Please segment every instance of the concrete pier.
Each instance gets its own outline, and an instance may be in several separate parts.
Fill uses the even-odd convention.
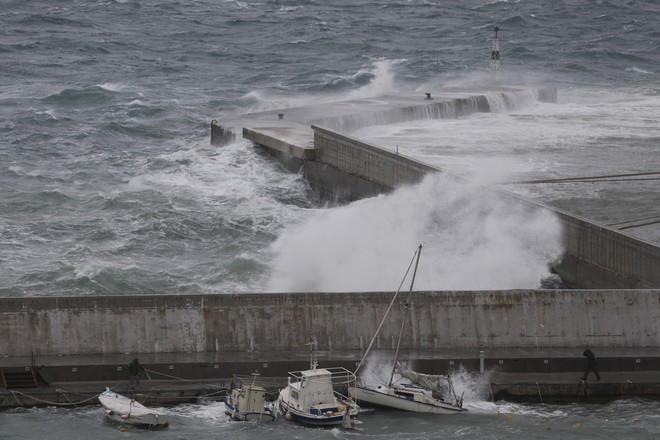
[[[58,389],[77,394],[80,399],[107,386],[118,386],[118,391],[125,391],[128,364],[137,354],[154,381],[162,381],[150,388],[161,402],[189,401],[218,389],[234,374],[248,374],[257,371],[263,376],[284,378],[288,371],[303,369],[309,365],[308,338],[313,334],[319,347],[317,357],[321,365],[355,367],[388,306],[394,292],[349,292],[345,293],[313,293],[107,296],[79,297],[0,298],[0,367],[3,371],[32,370],[31,354],[35,354],[35,368],[43,367],[55,384],[38,386],[42,402],[65,397]],[[590,384],[590,398],[602,400],[618,398],[623,394],[657,398],[660,366],[660,290],[518,290],[510,291],[456,292],[414,292],[401,358],[423,373],[443,373],[464,370],[478,382],[484,380],[491,399],[536,401],[540,390],[545,402],[579,395],[585,361],[581,354],[587,342],[596,353],[603,381]],[[376,342],[374,356],[385,360],[392,357],[403,305],[396,303]],[[17,406],[16,391],[31,395],[28,389],[8,390],[0,393],[0,405]],[[484,354],[485,379],[479,379],[481,350]]]
[[[0,409],[6,408],[40,406],[60,406],[69,407],[99,404],[96,396],[107,387],[126,395],[132,395],[145,404],[163,406],[206,400],[211,401],[222,400],[233,375],[259,372],[260,376],[270,378],[282,388],[286,383],[287,372],[309,368],[309,352],[291,352],[141,354],[140,359],[150,376],[142,376],[140,390],[132,391],[128,388],[127,366],[134,354],[38,357],[35,363],[53,380],[47,384],[40,380],[36,387],[0,389]],[[601,380],[597,382],[592,374],[584,384],[580,380],[585,363],[580,349],[485,349],[483,374],[479,373],[479,351],[474,349],[418,352],[404,349],[400,357],[403,362],[419,371],[438,374],[453,374],[460,393],[466,386],[482,400],[499,400],[550,403],[603,402],[629,397],[660,398],[660,348],[615,349],[601,348],[596,350]],[[329,352],[320,350],[316,356],[320,366],[341,366],[353,370],[361,355],[361,351]],[[2,369],[31,369],[31,360],[28,356],[1,360]],[[391,350],[375,351],[373,359],[390,360],[393,354]]]
[[[227,123],[246,138],[264,147],[293,172],[301,172],[320,197],[338,203],[347,202],[384,193],[405,185],[417,183],[429,173],[442,172],[440,169],[352,137],[350,132],[368,125],[380,125],[419,119],[463,117],[473,113],[513,109],[535,101],[556,102],[557,92],[554,88],[526,89],[510,88],[469,94],[464,92],[432,93],[430,99],[420,96],[385,96],[371,99],[341,102],[245,115],[237,121]],[[568,287],[594,289],[612,288],[619,289],[660,288],[660,246],[636,238],[626,233],[506,192],[512,204],[521,204],[532,209],[548,210],[556,214],[563,224],[563,244],[565,252],[561,260],[553,263],[554,270]],[[221,138],[212,134],[212,142],[219,143]]]

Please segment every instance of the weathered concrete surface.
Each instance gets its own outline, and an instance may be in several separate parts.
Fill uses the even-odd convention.
[[[243,137],[247,138],[260,145],[268,145],[270,148],[293,157],[304,160],[315,160],[315,151],[313,143],[313,130],[299,127],[270,127],[254,128],[243,127]]]
[[[359,140],[318,126],[312,126],[314,133],[314,144],[317,150],[316,157],[317,161],[350,175],[357,176],[391,190],[407,184],[419,183],[428,173],[441,171],[439,169],[416,160],[381,148]],[[354,195],[351,199],[358,199]]]
[[[185,295],[163,295],[32,298],[0,298],[0,354],[4,356],[76,354],[116,353],[300,351],[312,333],[318,339],[319,349],[331,351],[360,350],[365,348],[380,321],[393,293],[312,293]],[[417,292],[402,347],[418,351],[480,347],[579,347],[588,342],[595,347],[631,347],[660,346],[660,290],[514,290],[510,291]],[[375,349],[392,349],[399,330],[397,323],[401,322],[401,306],[395,306],[375,345]]]
[[[609,372],[601,373],[601,381],[596,381],[592,373],[590,380],[586,382],[578,381],[581,375],[577,372],[569,373],[556,373],[548,374],[543,372],[522,374],[496,373],[491,376],[490,391],[491,400],[499,400],[542,403],[599,403],[634,397],[638,398],[655,399],[660,398],[660,374],[656,371],[630,371],[613,373]]]
[[[244,127],[253,130],[286,128],[304,131],[315,125],[344,133],[349,133],[366,126],[381,125],[414,120],[463,117],[473,113],[516,109],[535,101],[556,102],[557,92],[555,88],[520,88],[509,87],[482,91],[446,90],[432,93],[432,99],[426,99],[425,94],[402,94],[311,104],[305,106],[246,114],[232,120],[225,120],[212,124],[211,143],[222,144],[231,140],[227,133],[241,133]],[[261,144],[271,147],[268,143]],[[245,138],[250,139],[249,133]]]
[[[624,232],[605,227],[558,210],[554,210],[563,222],[563,236],[565,253],[563,259],[555,265],[555,269],[567,286],[576,286],[580,288],[630,288],[643,289],[660,287],[660,247],[628,235]]]

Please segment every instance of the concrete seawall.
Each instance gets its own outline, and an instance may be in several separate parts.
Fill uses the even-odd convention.
[[[241,120],[243,136],[264,147],[293,172],[301,172],[320,197],[338,203],[352,201],[394,190],[402,185],[417,183],[430,173],[442,171],[435,167],[346,135],[345,132],[368,125],[376,125],[417,119],[461,117],[472,113],[492,111],[495,106],[501,110],[508,110],[535,100],[553,102],[557,100],[557,91],[553,88],[532,90],[509,90],[469,96],[446,95],[433,100],[422,100],[418,97],[384,97],[378,100],[351,101],[306,109],[301,108],[286,110],[287,120],[275,119],[284,113],[269,112],[247,115]],[[561,261],[551,263],[567,287],[597,289],[660,288],[660,247],[615,230],[503,191],[511,198],[512,203],[521,203],[534,209],[550,210],[559,217],[564,226],[563,241],[565,253]],[[220,134],[215,134],[215,142],[220,142]]]
[[[366,347],[392,297],[392,293],[281,293],[277,294],[227,294],[174,296],[170,295],[33,298],[0,298],[0,355],[5,356],[77,355],[123,353],[302,351],[311,334],[315,335],[320,350],[334,352],[362,350]],[[416,292],[403,348],[418,351],[520,347],[546,348],[559,347],[580,347],[587,343],[595,347],[660,347],[660,290],[515,290],[511,291],[457,292]],[[401,307],[395,305],[376,345],[376,349],[388,350],[393,348],[401,316]]]
[[[565,254],[562,261],[556,262],[554,268],[567,286],[581,288],[660,288],[660,247],[545,205],[537,203],[506,192],[512,203],[522,203],[530,207],[548,210],[558,215],[564,226],[563,243]],[[341,192],[347,200],[357,198],[365,193],[363,187],[352,187],[353,182],[362,179],[370,183],[373,191],[389,191],[402,185],[418,183],[429,173],[441,171],[439,169],[405,156],[394,153],[355,138],[320,127],[313,126],[316,152],[315,161],[324,164],[326,168],[314,167],[305,171],[307,179],[324,193]],[[334,170],[334,174],[326,175],[329,166]],[[350,176],[352,180],[341,178],[342,174]]]

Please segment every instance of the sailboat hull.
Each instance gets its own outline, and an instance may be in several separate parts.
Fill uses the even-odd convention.
[[[453,414],[465,411],[463,408],[435,399],[424,399],[427,401],[418,401],[395,394],[394,389],[387,387],[380,387],[382,391],[361,387],[349,387],[349,394],[355,400],[362,403],[367,403],[372,405],[391,408],[410,412],[436,414]]]

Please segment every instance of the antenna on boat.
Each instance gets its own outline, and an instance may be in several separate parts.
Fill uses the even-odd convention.
[[[316,363],[314,359],[314,353],[315,347],[317,343],[313,334],[310,334],[310,338],[308,343],[304,345],[309,345],[310,347],[310,369],[315,369],[316,365]]]
[[[252,372],[253,379],[252,384],[253,388],[255,386],[257,377],[260,375],[256,370],[253,374]]]
[[[499,27],[495,26],[494,29],[495,33],[495,37],[493,41],[490,60],[489,71],[491,75],[495,81],[499,82],[500,76],[500,60],[499,39],[498,37]]]
[[[421,254],[422,248],[422,244],[420,244],[417,250],[416,254],[416,258],[415,265],[411,281],[408,297],[404,305],[404,309],[405,309],[403,318],[397,343],[391,375],[388,383],[388,387],[391,387],[398,360],[398,356],[400,344],[403,334],[405,325],[410,309],[410,302],[419,261]]]

